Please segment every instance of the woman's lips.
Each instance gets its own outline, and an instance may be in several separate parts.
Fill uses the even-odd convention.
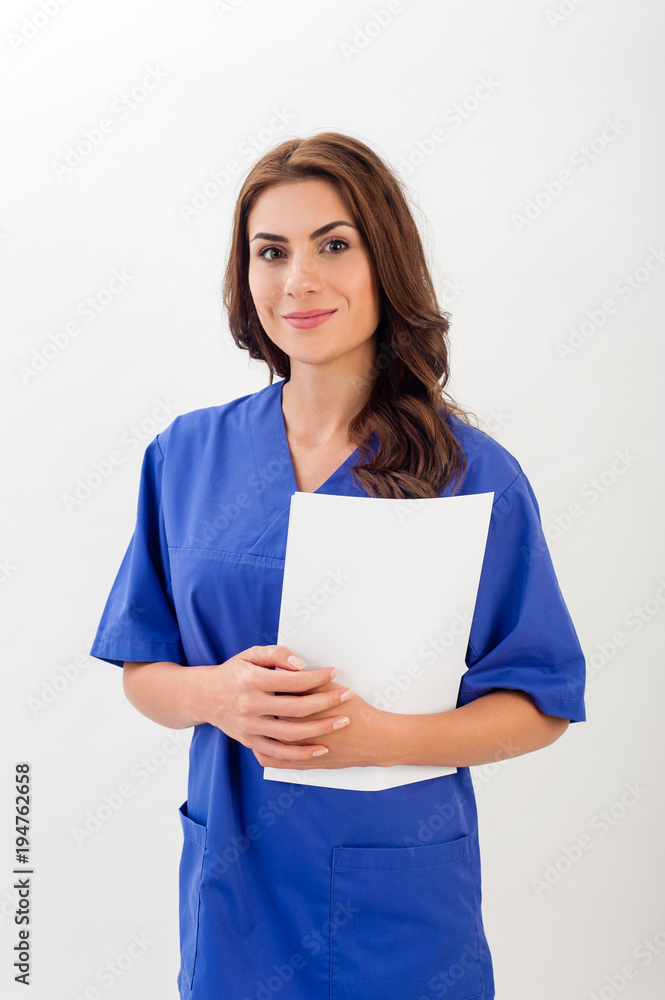
[[[337,311],[335,310],[326,311],[312,312],[303,315],[293,314],[285,316],[286,321],[295,328],[302,329],[315,327],[323,323]]]

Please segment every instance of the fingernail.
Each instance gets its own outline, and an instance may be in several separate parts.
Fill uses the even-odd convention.
[[[331,670],[330,678],[332,679],[333,678],[337,675],[337,668],[333,667]]]
[[[353,690],[349,689],[347,689],[342,693],[340,697],[340,701],[344,701],[347,700],[353,696],[354,694]]]
[[[312,753],[312,756],[317,756],[325,754],[328,752],[328,748],[322,748],[324,749],[317,750]]]
[[[306,665],[305,661],[294,655],[288,656],[287,662],[293,666],[298,668],[302,668]]]
[[[339,729],[349,724],[350,720],[348,717],[343,717],[335,722],[333,725],[333,729]]]

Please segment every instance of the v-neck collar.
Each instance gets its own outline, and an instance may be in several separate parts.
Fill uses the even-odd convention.
[[[250,551],[251,555],[283,555],[290,510],[291,496],[299,492],[289,448],[281,402],[281,392],[285,379],[271,384],[245,398],[249,404],[244,416],[247,445],[251,450],[253,472],[247,477],[247,484],[263,516],[263,529]],[[351,465],[358,460],[360,449],[354,451],[314,493],[366,498],[368,494],[350,472]],[[370,449],[375,450],[378,446],[378,437],[371,433],[369,440]],[[241,493],[238,502],[250,503],[250,495]]]
[[[356,460],[360,452],[358,446],[335,471],[315,491],[299,491],[294,468],[291,456],[286,429],[282,405],[282,388],[286,380],[284,379],[268,387],[274,390],[271,401],[275,411],[275,420],[278,430],[278,447],[292,488],[291,492],[303,492],[324,493],[328,492],[327,488],[335,481],[346,472],[347,468]]]

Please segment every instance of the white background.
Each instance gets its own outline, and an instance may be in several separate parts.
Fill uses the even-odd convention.
[[[364,140],[398,170],[408,183],[442,304],[452,313],[454,392],[519,460],[536,492],[560,583],[588,659],[587,723],[572,725],[562,739],[539,753],[476,769],[483,855],[485,925],[494,960],[498,1000],[656,999],[665,978],[662,842],[662,714],[663,682],[662,413],[663,213],[662,53],[665,7],[656,1],[402,0],[383,27],[374,18],[388,2],[214,2],[6,0],[2,12],[2,311],[3,505],[0,588],[5,626],[0,849],[0,980],[3,997],[28,995],[13,980],[13,763],[30,760],[34,776],[33,999],[177,997],[177,870],[181,840],[177,809],[186,796],[187,730],[177,743],[123,699],[120,670],[85,655],[133,527],[143,447],[178,413],[229,400],[267,385],[267,371],[234,347],[218,294],[239,180],[217,187],[209,176],[237,159],[245,172],[258,157],[243,153],[257,135],[261,152],[289,136],[339,129]],[[103,294],[114,270],[128,274],[127,285],[92,321],[81,317],[79,304]],[[63,500],[115,450],[120,462],[80,504]],[[56,166],[106,117],[113,128],[72,167]],[[87,838],[76,835],[107,797],[123,804]],[[107,967],[126,953],[134,934],[146,947],[118,979]],[[120,104],[152,69],[151,88],[124,114]],[[648,939],[662,952],[647,961]],[[563,169],[571,183],[555,187]]]

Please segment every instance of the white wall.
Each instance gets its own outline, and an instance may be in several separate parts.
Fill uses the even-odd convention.
[[[402,171],[418,205],[438,289],[452,316],[454,391],[519,459],[535,488],[559,579],[589,661],[588,723],[575,725],[551,748],[476,770],[484,863],[484,910],[500,1000],[655,999],[665,978],[661,796],[664,557],[662,542],[662,406],[664,232],[662,103],[664,6],[655,0],[441,0],[393,1],[390,22],[377,30],[376,12],[388,10],[388,0],[175,2],[171,0],[6,0],[2,12],[2,175],[3,455],[2,602],[5,625],[2,823],[0,827],[0,966],[11,997],[25,995],[12,981],[13,762],[31,761],[34,778],[33,1000],[90,996],[176,997],[178,806],[186,794],[187,744],[166,743],[171,733],[145,719],[123,699],[120,670],[85,655],[134,523],[142,448],[178,413],[228,400],[267,385],[266,373],[233,346],[218,295],[238,180],[208,187],[204,207],[188,212],[198,191],[234,159],[249,168],[251,136],[264,150],[286,137],[333,129],[358,135]],[[78,506],[62,499],[114,451],[121,455],[112,474]],[[126,274],[126,287],[92,320],[81,314],[80,303],[103,292],[114,270]],[[119,979],[98,972],[125,952],[134,933],[151,942]],[[77,843],[75,830],[113,794],[123,805],[89,837]],[[77,165],[63,171],[56,164],[104,118],[111,123]],[[132,109],[123,98],[147,77],[150,88]]]

